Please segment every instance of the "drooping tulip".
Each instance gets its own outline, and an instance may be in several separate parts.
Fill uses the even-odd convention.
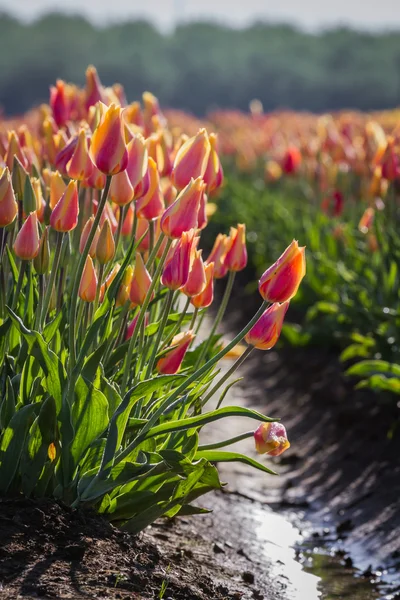
[[[182,332],[173,338],[170,348],[165,355],[160,358],[157,363],[156,368],[157,371],[162,374],[176,374],[180,368],[186,353],[186,352],[195,336],[194,332],[190,330],[186,332]]]
[[[129,295],[131,302],[135,305],[141,306],[143,303],[151,285],[152,281],[151,277],[145,266],[141,255],[137,252],[136,257],[135,267],[130,287],[130,291]]]
[[[96,272],[93,263],[92,259],[88,254],[85,264],[81,280],[80,282],[78,294],[81,299],[86,302],[94,302],[96,295],[97,286],[98,282]]]
[[[50,224],[53,229],[59,232],[65,232],[73,230],[77,226],[79,211],[79,203],[77,185],[75,181],[70,181],[65,191],[52,211],[50,218]]]
[[[299,247],[298,242],[294,240],[275,263],[265,271],[259,281],[259,291],[264,300],[271,302],[284,302],[291,299],[296,294],[300,284],[306,272],[305,247]]]
[[[172,172],[171,179],[174,185],[180,190],[186,187],[192,179],[196,179],[204,176],[210,155],[211,147],[208,135],[205,129],[200,129],[196,136],[189,139],[180,147],[176,155]]]
[[[205,188],[205,184],[199,176],[196,180],[192,179],[182,191],[177,198],[165,211],[161,218],[161,229],[169,238],[180,238],[183,233],[188,231],[193,228],[197,228],[198,224],[198,216],[201,197]]]
[[[237,272],[242,270],[246,267],[247,263],[246,234],[246,229],[244,224],[238,224],[237,228],[231,228],[229,239],[229,246],[224,261],[224,265],[228,270]]]
[[[0,228],[6,227],[15,221],[18,211],[18,207],[13,190],[10,172],[6,167],[0,178]]]
[[[254,437],[256,450],[259,454],[267,454],[271,456],[278,456],[290,447],[285,427],[280,422],[263,422],[254,433]]]
[[[26,219],[16,237],[13,247],[16,256],[22,260],[31,260],[35,258],[39,252],[40,244],[37,215],[36,212],[32,212]]]
[[[107,175],[114,175],[126,169],[128,161],[128,154],[125,141],[124,126],[121,107],[111,104],[105,112],[102,119],[93,133],[90,148],[90,155],[93,162],[100,171]]]
[[[277,342],[281,332],[285,315],[289,306],[289,300],[281,304],[275,303],[266,309],[259,319],[246,335],[245,338],[246,342],[258,349],[263,350],[270,350]]]

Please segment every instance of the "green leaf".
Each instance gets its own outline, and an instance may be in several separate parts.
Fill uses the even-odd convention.
[[[352,366],[345,371],[347,375],[363,376],[361,377],[370,376],[376,374],[383,374],[387,376],[392,376],[400,377],[400,365],[381,360],[364,360]]]
[[[211,462],[241,462],[245,464],[253,467],[259,470],[270,474],[277,475],[277,473],[270,469],[266,467],[262,464],[251,458],[246,456],[239,453],[222,451],[216,450],[205,450],[199,451],[196,455],[196,459],[200,459],[204,458]]]
[[[356,358],[362,357],[363,358],[368,357],[371,353],[369,348],[367,346],[355,343],[350,345],[346,348],[342,352],[339,357],[340,361],[343,362]]]

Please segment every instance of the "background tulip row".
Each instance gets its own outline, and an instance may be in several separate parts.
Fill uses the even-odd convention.
[[[241,276],[242,289],[253,295],[255,277],[262,274],[266,260],[273,260],[285,239],[298,238],[306,245],[308,253],[307,277],[296,297],[290,320],[283,328],[283,339],[294,346],[321,346],[339,355],[346,370],[360,387],[369,387],[381,393],[400,394],[400,347],[398,333],[400,322],[399,278],[400,256],[399,236],[400,144],[397,111],[369,114],[350,112],[321,116],[291,113],[263,114],[260,104],[254,101],[250,114],[226,111],[209,115],[207,125],[218,132],[225,171],[225,183],[218,201],[218,210],[205,234],[205,242],[212,244],[213,236],[222,228],[227,217],[247,222],[249,267]],[[169,115],[174,127],[197,128],[198,122],[175,111]]]
[[[225,346],[221,341],[220,324],[228,308],[235,276],[247,265],[246,230],[243,224],[231,228],[229,235],[219,234],[207,259],[202,256],[202,234],[215,207],[207,198],[219,191],[224,179],[215,136],[202,127],[191,137],[170,129],[154,95],[145,92],[142,103],[127,103],[121,86],[103,87],[94,68],[89,67],[84,90],[59,80],[51,90],[50,102],[15,123],[4,123],[0,136],[0,494],[56,497],[73,506],[91,505],[128,530],[137,532],[160,516],[203,512],[193,501],[207,491],[221,487],[215,462],[238,460],[270,474],[274,471],[252,458],[222,449],[238,440],[254,436],[256,451],[277,456],[289,447],[285,426],[255,411],[238,406],[222,406],[233,373],[254,349],[268,350],[277,343],[289,305],[305,274],[305,250],[294,240],[263,275],[259,283],[259,308],[243,329]],[[199,436],[202,426],[232,415],[258,421],[259,426],[236,437],[202,446]],[[224,295],[211,321],[202,321],[214,297],[214,280],[226,278]],[[220,373],[219,361],[234,350],[238,360]],[[216,399],[211,409],[205,408],[210,399]]]

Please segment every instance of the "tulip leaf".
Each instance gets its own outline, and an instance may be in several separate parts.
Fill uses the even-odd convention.
[[[241,462],[245,464],[253,467],[257,469],[270,474],[277,475],[276,472],[266,467],[262,464],[255,460],[239,453],[233,452],[229,452],[217,450],[199,450],[196,455],[196,459],[200,459],[204,458],[211,462]]]

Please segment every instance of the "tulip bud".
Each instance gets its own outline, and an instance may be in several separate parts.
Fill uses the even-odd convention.
[[[364,212],[361,218],[358,226],[359,230],[363,233],[368,233],[369,229],[372,227],[374,220],[375,215],[375,211],[373,207],[368,207]]]
[[[78,135],[74,135],[65,145],[65,146],[58,150],[54,161],[55,167],[62,175],[67,176],[67,166],[71,159],[75,151],[76,147],[78,143]]]
[[[285,427],[281,423],[275,422],[263,422],[254,433],[254,437],[256,450],[259,454],[267,454],[271,456],[278,456],[290,447]]]
[[[128,266],[124,272],[123,279],[118,291],[116,298],[116,307],[120,307],[125,305],[129,299],[130,288],[133,277],[133,270],[131,266]],[[132,307],[137,305],[133,304]]]
[[[23,199],[23,208],[24,214],[28,215],[32,212],[36,212],[38,208],[36,198],[30,178],[26,176],[25,181]]]
[[[40,245],[37,216],[36,212],[31,212],[22,226],[16,237],[13,247],[16,256],[22,260],[33,260],[38,254]]]
[[[213,278],[214,272],[214,263],[212,262],[205,265],[206,286],[201,293],[191,298],[191,304],[196,308],[206,308],[212,304],[213,300],[214,282]]]
[[[66,166],[66,170],[69,178],[81,181],[90,176],[93,167],[92,162],[89,155],[87,137],[85,130],[81,129],[79,133],[78,140],[70,160],[69,161]]]
[[[295,147],[289,147],[286,152],[282,160],[281,167],[284,173],[291,175],[291,174],[295,174],[298,170],[300,166],[301,162],[301,155],[299,150]]]
[[[57,80],[55,88],[54,86],[50,86],[50,106],[52,110],[54,119],[58,127],[62,127],[65,124],[69,117],[69,104],[65,88],[65,82],[61,80]]]
[[[12,171],[14,162],[14,157],[16,157],[21,165],[26,170],[29,166],[27,158],[23,150],[20,145],[18,137],[15,131],[11,131],[8,135],[8,146],[4,161],[10,172]]]
[[[190,269],[188,278],[186,284],[179,290],[188,297],[192,297],[201,294],[205,288],[207,283],[206,276],[205,267],[203,261],[201,257],[202,251],[194,250]]]
[[[186,332],[182,332],[173,338],[170,348],[165,355],[160,358],[157,363],[156,368],[157,371],[162,374],[175,374],[180,368],[187,350],[195,336],[192,330]]]
[[[128,236],[132,234],[134,218],[134,210],[132,204],[130,204],[127,209],[124,220],[122,226],[121,232],[122,236]],[[137,232],[137,236],[138,240],[140,238],[140,234],[138,233]]]
[[[138,134],[137,133],[127,145],[128,159],[128,163],[126,168],[126,172],[133,188],[136,188],[146,174],[148,166],[148,155],[145,141],[142,135]]]
[[[98,284],[96,272],[93,263],[91,256],[87,256],[81,280],[80,282],[78,294],[81,299],[86,302],[94,302],[96,296],[97,284]]]
[[[136,260],[134,272],[130,288],[130,292],[129,296],[131,301],[134,305],[142,305],[152,282],[151,277],[144,264],[142,257],[139,253],[136,253]]]
[[[110,200],[119,206],[124,206],[130,203],[134,197],[134,189],[131,184],[131,183],[126,170],[119,173],[112,178],[109,194]]]
[[[101,229],[96,248],[96,257],[100,264],[106,264],[112,260],[114,256],[115,252],[115,245],[114,238],[112,233],[109,219],[106,219]]]
[[[183,144],[178,151],[175,159],[171,177],[172,183],[180,190],[186,187],[192,179],[202,177],[205,173],[210,155],[211,147],[208,135],[205,129],[200,129],[198,133]]]
[[[226,254],[230,244],[229,239],[226,235],[222,234],[218,234],[211,252],[205,264],[214,263],[214,278],[219,279],[224,278],[228,270],[225,264],[225,260]]]
[[[177,290],[186,284],[189,276],[190,263],[194,238],[194,230],[190,230],[189,232],[184,232],[180,240],[175,241],[168,254],[166,260],[161,279],[161,283],[171,290]]]
[[[53,210],[60,199],[64,193],[67,187],[62,177],[58,171],[50,172],[50,208]]]
[[[166,119],[161,111],[158,100],[154,95],[149,92],[144,92],[142,97],[143,97],[144,110],[143,111],[143,117],[147,133],[153,132],[154,128],[153,124],[154,122],[154,117],[156,117],[159,124],[162,128],[166,123]]]
[[[221,186],[223,182],[223,171],[221,163],[218,156],[217,149],[217,136],[214,132],[209,135],[210,149],[210,153],[208,161],[206,170],[204,174],[203,178],[207,186],[207,194],[215,190]]]
[[[73,230],[76,226],[78,222],[79,206],[79,202],[76,182],[70,181],[65,191],[51,213],[50,218],[50,224],[53,229],[60,232],[65,232]]]
[[[0,228],[6,227],[15,221],[18,211],[18,206],[15,198],[10,175],[8,168],[5,168],[0,178]]]
[[[169,238],[180,238],[183,233],[193,228],[197,228],[198,224],[198,217],[200,202],[205,186],[203,181],[200,177],[195,180],[192,179],[190,182],[171,205],[167,208],[161,218],[161,229]]]
[[[131,338],[136,328],[137,323],[139,318],[139,314],[138,313],[127,327],[125,337],[125,341]],[[144,324],[145,328],[148,325],[149,321],[149,313],[147,312],[146,311],[144,320]]]
[[[269,350],[275,345],[279,338],[281,331],[285,315],[289,306],[289,299],[287,301],[281,304],[275,303],[266,309],[265,311],[259,319],[246,335],[245,338],[246,342],[258,349],[263,350]]]
[[[102,285],[100,291],[100,302],[102,302],[104,298],[105,293],[115,278],[120,269],[121,268],[119,263],[116,263],[111,271],[105,281]],[[128,295],[127,293],[127,297],[128,299]]]
[[[157,218],[164,212],[164,202],[161,191],[158,170],[155,162],[152,158],[148,158],[148,167],[149,187],[145,195],[140,198],[136,201],[136,209],[138,218],[144,218],[148,220],[152,220]]]
[[[306,272],[305,247],[298,247],[298,241],[294,240],[275,263],[265,271],[259,281],[259,291],[264,300],[271,302],[284,302],[291,299],[296,294],[300,284]]]
[[[27,172],[18,159],[17,156],[14,156],[12,171],[12,186],[14,190],[15,195],[22,201],[25,184],[25,181],[28,174]]]
[[[107,175],[114,175],[126,169],[128,161],[128,154],[125,142],[124,131],[124,127],[122,115],[122,108],[112,103],[108,108],[92,136],[90,151],[90,155],[92,160],[99,170]]]
[[[82,231],[79,244],[79,251],[82,255],[87,240],[89,235],[92,228],[95,217],[91,216],[86,223]],[[99,237],[100,232],[98,228],[95,234],[89,250],[89,254],[93,260],[94,256],[95,258],[96,253],[96,249]]]
[[[31,182],[36,202],[36,206],[37,214],[39,221],[43,222],[44,211],[46,207],[46,203],[43,197],[42,188],[41,184],[40,179],[36,177],[32,177]]]
[[[247,263],[246,236],[245,224],[238,224],[238,228],[231,228],[229,239],[229,247],[224,262],[225,267],[230,271],[241,271],[246,267]]]
[[[88,176],[83,180],[82,185],[85,187],[92,188],[98,190],[103,190],[106,184],[106,177],[96,166],[92,164],[92,169],[89,176]]]
[[[33,262],[36,272],[41,275],[48,273],[50,262],[50,250],[49,243],[48,234],[49,227],[45,227],[42,234],[41,239],[40,237],[39,251]]]
[[[87,110],[98,102],[104,100],[104,89],[101,83],[96,69],[94,66],[90,65],[86,71],[86,75],[85,106]]]

